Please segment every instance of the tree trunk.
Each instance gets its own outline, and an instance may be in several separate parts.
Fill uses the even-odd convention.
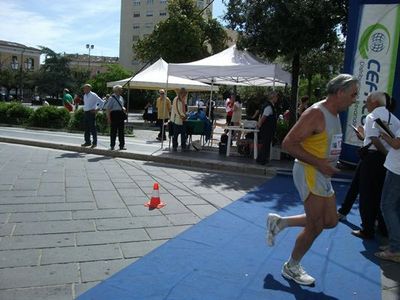
[[[310,98],[311,101],[312,93],[312,76],[313,75],[309,74],[307,76],[307,84],[308,82],[307,89],[307,94]]]
[[[290,108],[290,127],[293,126],[296,121],[297,103],[298,84],[298,80],[300,67],[300,55],[296,52],[293,57],[292,64],[292,82]]]

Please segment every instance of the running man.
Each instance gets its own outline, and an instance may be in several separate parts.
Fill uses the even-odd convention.
[[[283,142],[283,148],[296,158],[293,169],[293,175],[294,183],[304,203],[305,214],[285,217],[270,213],[267,218],[267,242],[269,246],[273,246],[275,236],[286,227],[305,227],[297,238],[289,260],[283,265],[282,274],[285,278],[290,279],[301,285],[314,285],[315,279],[306,273],[299,263],[323,229],[334,228],[338,223],[335,195],[331,182],[331,177],[339,170],[335,167],[341,150],[342,134],[338,113],[345,110],[354,103],[358,94],[359,82],[354,76],[347,74],[340,74],[327,84],[327,98],[314,104],[304,112],[285,138]]]

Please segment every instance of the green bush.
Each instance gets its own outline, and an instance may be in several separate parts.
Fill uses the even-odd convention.
[[[9,104],[2,102],[0,102],[0,123],[7,123],[7,111]]]
[[[30,108],[25,106],[19,102],[14,102],[10,103],[0,103],[0,123],[13,124],[20,125],[26,123],[30,117],[33,112],[34,111]]]
[[[70,113],[64,108],[59,108],[52,106],[43,106],[34,111],[29,120],[29,124],[36,127],[51,128],[62,128],[66,127],[69,122],[70,118]]]
[[[109,134],[110,130],[109,124],[108,124],[107,120],[107,116],[105,112],[98,112],[96,116],[96,121],[97,129],[100,133],[105,134]]]
[[[84,112],[82,108],[79,109],[75,111],[74,112],[70,120],[68,127],[71,130],[76,130],[83,131],[84,129]]]
[[[281,145],[283,140],[289,131],[290,129],[289,122],[285,120],[278,120],[277,125],[275,136],[278,145]]]
[[[74,112],[74,113],[69,123],[68,129],[72,130],[76,130],[83,131],[84,129],[84,112],[82,108]],[[96,115],[96,125],[98,132],[104,134],[108,134],[109,132],[109,126],[107,122],[107,117],[105,112],[99,111]]]

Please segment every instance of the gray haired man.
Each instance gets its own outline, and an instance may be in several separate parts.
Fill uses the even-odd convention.
[[[305,214],[283,217],[276,214],[269,214],[267,220],[267,241],[270,246],[274,246],[274,238],[282,230],[287,227],[305,227],[298,236],[290,258],[284,265],[282,269],[282,274],[285,278],[290,279],[301,285],[314,285],[315,279],[306,273],[300,264],[300,261],[312,245],[314,241],[324,229],[332,228],[337,225],[337,219],[335,193],[331,183],[331,176],[338,171],[335,166],[341,150],[342,133],[338,113],[345,110],[355,101],[358,94],[359,83],[356,77],[348,74],[341,74],[331,80],[327,86],[327,97],[309,108],[303,113],[283,141],[283,148],[296,158],[293,169],[293,175],[294,183],[304,203]]]
[[[124,100],[121,95],[123,90],[121,85],[115,85],[113,88],[113,93],[109,99],[106,106],[107,114],[107,118],[110,125],[110,150],[114,150],[115,147],[116,137],[118,133],[119,147],[120,150],[126,150],[125,145],[125,134],[124,136],[126,110],[124,106]]]

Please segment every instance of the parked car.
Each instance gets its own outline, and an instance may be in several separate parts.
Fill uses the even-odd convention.
[[[63,102],[62,98],[59,98],[51,96],[45,96],[43,100],[47,101],[50,105],[59,106],[63,106]]]
[[[33,96],[32,97],[31,104],[34,105],[41,105],[43,104],[43,100],[41,99],[39,95],[35,95]]]

